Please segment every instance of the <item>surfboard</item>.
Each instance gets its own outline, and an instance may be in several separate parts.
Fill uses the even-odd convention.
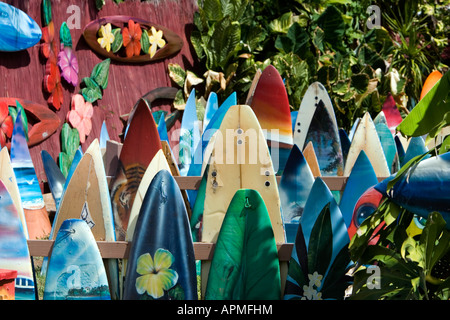
[[[348,249],[349,239],[344,220],[337,204],[332,194],[321,178],[316,178],[301,219],[289,264],[289,268],[284,299],[288,300],[293,299],[315,300],[322,299],[344,299],[345,291],[348,287],[350,282],[346,275],[350,261]]]
[[[15,300],[36,300],[36,287],[34,277],[34,270],[30,255],[23,225],[12,199],[4,183],[0,179],[0,268],[17,271],[17,276],[15,284]]]
[[[163,153],[165,157],[170,170],[169,170],[174,177],[176,177],[180,176],[177,162],[168,141],[161,141],[162,149]],[[181,190],[182,196],[185,201],[186,207],[188,214],[189,218],[190,218],[192,214],[192,210],[190,202],[190,198],[187,191],[191,191],[189,190]]]
[[[374,170],[364,150],[362,150],[359,155],[354,165],[346,183],[339,205],[340,210],[344,219],[345,223],[348,229],[351,223],[355,206],[357,202],[366,190],[379,183]]]
[[[262,198],[256,190],[242,189],[236,192],[231,201],[221,227],[211,264],[205,296],[205,300],[278,300],[281,296],[280,269],[277,248],[268,211]],[[264,254],[254,254],[257,252],[264,252]]]
[[[91,229],[92,235],[96,241],[116,241],[115,235],[114,222],[105,171],[101,152],[98,139],[94,139],[91,143],[78,164],[70,180],[64,193],[54,220],[50,236],[50,240],[54,240],[63,224],[67,219],[82,219]],[[115,300],[118,296],[118,273],[117,260],[113,259],[106,259],[106,265],[108,278],[110,282],[111,295]],[[47,273],[47,263],[43,263],[42,275]]]
[[[0,41],[0,51],[14,52],[23,50],[32,47],[38,43],[42,36],[42,31],[36,22],[22,10],[8,4],[1,2],[0,5],[0,12],[2,12],[0,19],[0,28],[1,32]]]
[[[442,79],[442,73],[436,70],[435,70],[429,74],[426,79],[424,83],[421,92],[419,101],[420,100],[421,100],[436,83],[441,77]]]
[[[429,151],[425,144],[425,143],[424,139],[420,136],[416,136],[418,137],[412,137],[409,139],[409,143],[404,156],[401,162],[401,166],[405,165],[406,163],[416,156],[421,155]]]
[[[208,97],[208,98],[205,110],[204,117],[202,125],[203,129],[207,128],[208,125],[215,113],[218,109],[219,107],[217,94],[215,92],[211,92]]]
[[[123,297],[124,300],[170,299],[193,300],[198,299],[195,258],[193,244],[185,205],[179,187],[172,175],[166,170],[161,170],[154,177],[145,195],[134,233],[134,239],[131,245],[127,266]]]
[[[91,229],[85,221],[80,219],[68,219],[63,222],[57,234],[49,260],[47,275],[45,281],[44,295],[43,300],[111,300],[108,282],[101,255]]]
[[[102,155],[105,152],[106,148],[107,141],[111,139],[110,138],[109,133],[107,129],[106,123],[104,120],[102,123],[99,139],[100,147],[102,151]]]
[[[321,176],[321,172],[317,158],[314,149],[312,142],[310,141],[306,146],[303,151],[303,154],[312,172],[314,177],[316,177]]]
[[[198,121],[196,104],[195,89],[192,90],[186,102],[186,106],[184,110],[181,122],[180,134],[179,143],[179,154],[178,158],[180,175],[185,177],[188,173],[189,167],[193,161],[193,156],[196,148],[201,138],[200,121]]]
[[[397,148],[393,137],[386,123],[382,122],[374,124],[382,147],[390,173],[394,173],[398,171],[399,167],[399,163],[398,159]]]
[[[144,174],[138,187],[130,214],[128,226],[125,241],[132,241],[134,232],[136,225],[137,220],[142,206],[143,200],[151,182],[156,174],[161,170],[165,170],[171,173],[171,170],[164,154],[164,150],[159,150],[151,161]]]
[[[286,236],[286,241],[289,243],[294,243],[299,221],[303,212],[305,204],[314,181],[314,177],[306,160],[298,146],[294,144],[292,148],[284,170],[278,185],[282,213]]]
[[[383,195],[372,186],[365,191],[360,197],[356,203],[353,212],[350,226],[348,228],[348,233],[351,240],[364,220],[373,214],[373,213],[378,207],[383,199]]]
[[[202,136],[202,151],[203,157],[205,157],[204,153],[207,146],[214,133],[219,129],[223,119],[225,115],[231,106],[237,105],[237,96],[236,92],[233,92],[223,101],[218,110],[214,114],[214,115],[206,127],[204,128]]]
[[[294,133],[294,143],[298,145],[301,149],[305,148],[308,142],[312,142],[321,172],[321,176],[342,176],[344,169],[343,156],[336,118],[332,104],[324,86],[318,82],[313,82],[308,88],[302,100],[299,110]]]
[[[255,90],[262,73],[261,69],[258,68],[256,71],[251,84],[248,92],[247,95],[245,103],[247,105],[251,105]]]
[[[395,135],[395,133],[397,126],[401,123],[403,119],[398,109],[395,101],[392,95],[389,93],[384,103],[383,102],[382,110],[386,118],[387,124],[392,134]]]
[[[161,147],[161,143],[156,124],[151,113],[150,109],[144,100],[140,99],[138,104],[133,111],[133,116],[130,123],[127,135],[122,146],[116,173],[110,183],[110,192],[116,230],[116,239],[120,241],[125,239],[130,211],[140,182],[150,162]]]
[[[387,190],[387,184],[393,177],[389,177],[375,186],[376,189],[395,203],[423,218],[427,219],[429,213],[435,211],[439,212],[447,223],[447,228],[450,228],[450,207],[448,206],[449,194],[443,191],[450,187],[449,171],[450,169],[450,153],[448,152],[441,155],[430,157],[421,161],[416,165],[408,169],[408,170],[392,188],[388,193]]]
[[[216,136],[209,163],[202,224],[202,242],[216,243],[217,238],[225,215],[232,198],[237,190],[244,188],[258,190],[267,207],[274,232],[276,243],[285,243],[285,237],[281,214],[279,193],[271,158],[268,150],[267,143],[255,114],[248,105],[234,105],[228,110],[222,121]],[[209,261],[202,261],[202,294],[204,294],[209,268]]]
[[[21,111],[19,110],[14,126],[11,143],[11,164],[16,178],[27,225],[29,239],[42,239],[48,237],[51,230],[51,223],[46,209],[44,200],[29,151],[21,119]]]
[[[25,216],[24,211],[22,205],[21,198],[17,182],[12,165],[10,160],[10,156],[7,147],[3,147],[0,152],[0,179],[5,186],[13,202],[22,223],[22,228],[27,239],[29,238]]]
[[[253,110],[258,120],[268,142],[269,150],[271,154],[273,166],[276,172],[283,170],[293,144],[292,122],[291,119],[289,101],[284,83],[277,69],[273,66],[269,64],[262,72],[257,83],[250,106]]]
[[[255,76],[258,80],[253,82],[257,85],[254,90],[250,105],[255,109],[255,112],[261,124],[264,133],[266,137],[274,168],[278,175],[282,174],[288,157],[293,144],[293,123],[291,110],[284,82],[276,68],[270,65],[263,70],[265,71],[256,74]],[[272,90],[277,96],[268,93],[267,89]],[[288,118],[290,121],[288,126]]]
[[[46,150],[41,150],[41,157],[48,184],[53,198],[55,202],[56,209],[58,209],[63,193],[66,179],[56,163],[51,156]]]
[[[343,162],[345,168],[345,165],[348,153],[351,143],[347,133],[344,129],[340,128],[339,130],[339,134],[341,143],[341,147],[343,156]]]
[[[355,132],[349,151],[346,164],[344,170],[344,176],[349,176],[356,160],[362,150],[364,150],[371,163],[377,177],[389,177],[390,172],[379,137],[374,124],[368,112],[366,112],[359,124]]]

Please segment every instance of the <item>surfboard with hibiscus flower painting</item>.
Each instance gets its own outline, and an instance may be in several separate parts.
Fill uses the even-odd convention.
[[[169,171],[161,169],[154,177],[146,192],[136,224],[133,238],[128,259],[123,295],[123,300],[140,300],[169,299],[196,300],[198,297],[195,259],[192,238],[185,203],[177,183]]]

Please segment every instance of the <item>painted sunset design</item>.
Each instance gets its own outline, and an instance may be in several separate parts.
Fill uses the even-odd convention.
[[[11,162],[17,182],[21,198],[23,209],[40,209],[45,206],[42,194],[29,151],[21,118],[21,111],[19,111],[14,127],[11,144]]]
[[[85,221],[78,219],[68,219],[63,222],[57,235],[48,266],[44,294],[44,300],[111,300],[108,282],[104,266],[94,238],[88,226]]]
[[[16,280],[15,297],[16,300],[35,300],[35,295],[34,283],[32,271],[30,256],[24,232],[21,221],[11,198],[6,188],[0,180],[0,269],[16,270],[18,275]]]

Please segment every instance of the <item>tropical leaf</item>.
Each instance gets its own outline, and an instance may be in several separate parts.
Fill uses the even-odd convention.
[[[215,25],[211,36],[208,45],[209,50],[206,53],[208,57],[208,69],[214,70],[225,69],[229,61],[240,49],[241,31],[239,23],[230,19],[229,17],[225,17],[217,23]]]
[[[330,204],[328,203],[322,210],[315,223],[311,232],[308,249],[308,269],[310,274],[316,271],[321,275],[325,275],[326,272],[330,264],[332,253],[332,246],[329,244],[333,243],[333,235],[330,214]]]
[[[111,49],[113,53],[114,53],[118,52],[123,45],[123,37],[121,33],[121,29],[120,28],[116,28],[112,30],[112,32],[114,36],[114,40],[112,44],[111,45]]]
[[[99,86],[103,89],[106,89],[108,84],[109,71],[110,61],[112,61],[108,58],[101,62],[96,65],[92,70],[90,78]]]
[[[72,47],[72,38],[71,36],[69,27],[68,27],[66,22],[65,21],[61,24],[60,31],[60,41],[64,46],[65,47]]]
[[[174,63],[169,63],[168,66],[169,76],[179,87],[183,88],[184,86],[185,81],[186,77],[186,73],[184,69],[178,64]]]
[[[52,21],[51,2],[50,0],[43,0],[42,3],[42,10],[43,22],[44,26],[46,26]]]
[[[435,127],[441,127],[447,123],[442,124],[442,120],[444,119],[446,113],[450,112],[450,72],[446,72],[419,102],[407,116],[399,125],[396,129],[406,136],[421,136],[431,132],[432,132],[431,138],[435,136],[440,132]]]
[[[149,51],[150,46],[150,42],[148,34],[145,30],[144,32],[142,32],[141,38],[140,40],[141,48],[144,53],[148,53]]]
[[[81,89],[81,93],[86,101],[93,103],[97,100],[102,98],[102,91],[100,87],[93,79],[86,77],[83,80],[85,87]]]

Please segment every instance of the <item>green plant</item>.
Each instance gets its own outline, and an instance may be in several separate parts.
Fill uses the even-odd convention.
[[[429,213],[423,230],[417,235],[408,233],[408,229],[416,217],[413,213],[397,205],[387,198],[373,214],[362,223],[357,233],[353,238],[349,247],[352,260],[358,262],[359,266],[355,272],[355,278],[352,299],[450,299],[450,271],[448,262],[450,257],[450,232],[441,214],[433,211]],[[435,137],[443,127],[450,125],[448,114],[450,106],[448,102],[450,73],[447,72],[439,81],[406,117],[398,128],[401,133],[408,136],[420,136],[426,134],[431,138]],[[412,159],[400,169],[394,178],[388,182],[387,187],[388,192],[401,178],[409,174],[414,167],[428,155],[435,156],[448,151],[449,140],[445,139],[443,143],[430,151]],[[366,271],[366,265],[377,265],[380,271],[381,281],[379,289],[375,290],[368,285],[371,274]],[[373,239],[377,239],[376,244],[370,243]]]

